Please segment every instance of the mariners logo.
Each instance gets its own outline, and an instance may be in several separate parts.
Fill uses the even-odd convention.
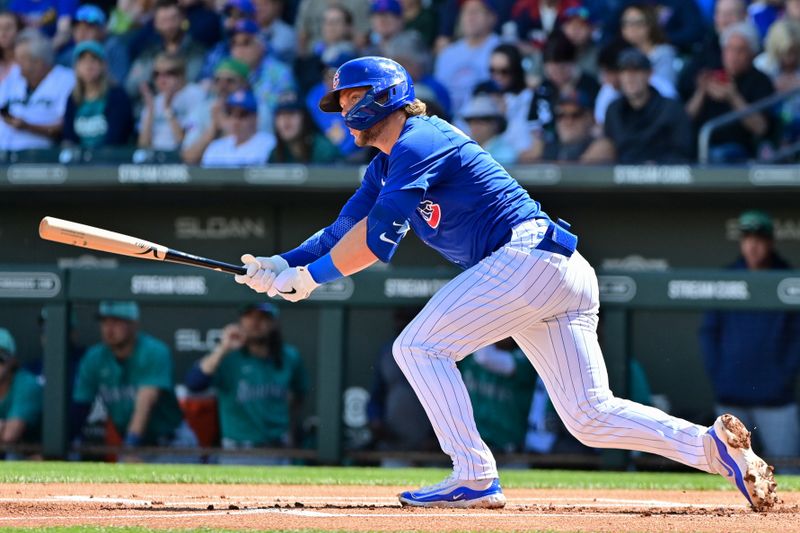
[[[441,210],[440,205],[429,200],[425,200],[418,206],[417,210],[426,222],[431,228],[436,229],[441,221]]]
[[[333,78],[332,85],[332,86],[334,90],[338,89],[338,88],[340,84],[340,80],[339,71],[337,70]]]

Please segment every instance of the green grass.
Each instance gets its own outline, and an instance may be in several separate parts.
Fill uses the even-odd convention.
[[[281,484],[382,485],[413,486],[438,482],[450,472],[442,469],[414,468],[398,469],[350,467],[309,467],[305,466],[263,467],[200,465],[163,465],[57,462],[6,462],[0,472],[0,483],[192,483],[215,484]],[[722,477],[699,473],[612,472],[549,470],[503,470],[500,475],[505,488],[623,489],[658,490],[716,490],[731,488]],[[780,490],[800,491],[800,476],[777,476]]]

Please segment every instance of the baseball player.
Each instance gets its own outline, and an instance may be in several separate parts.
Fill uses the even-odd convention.
[[[444,482],[399,494],[402,505],[429,507],[476,507],[499,508],[505,505],[495,461],[476,429],[471,403],[455,363],[479,349],[511,335],[541,376],[558,413],[571,433],[587,446],[636,450],[658,454],[698,469],[727,477],[757,510],[769,508],[777,501],[772,471],[750,448],[749,433],[736,418],[724,414],[709,428],[678,419],[652,408],[613,396],[596,333],[599,293],[594,270],[576,249],[577,239],[566,222],[551,219],[515,180],[479,146],[452,125],[436,117],[425,116],[425,105],[416,99],[410,75],[398,63],[381,57],[362,57],[347,62],[337,70],[331,91],[318,104],[323,111],[341,113],[358,146],[373,146],[381,151],[370,163],[361,184],[334,222],[291,251],[269,257],[242,256],[248,273],[235,279],[257,291],[294,302],[307,298],[318,285],[363,270],[377,261],[389,262],[401,240],[411,228],[418,237],[464,271],[439,290],[393,343],[393,354],[424,407],[444,452],[452,458],[453,472]]]

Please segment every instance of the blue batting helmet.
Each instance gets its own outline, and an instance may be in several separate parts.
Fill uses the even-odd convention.
[[[344,89],[360,87],[370,87],[363,98],[349,110],[345,117],[345,125],[358,131],[367,129],[405,105],[414,101],[415,95],[412,79],[406,71],[399,63],[386,58],[369,56],[350,60],[339,67],[334,76],[332,90],[320,100],[319,107],[323,112],[341,112],[342,108],[339,104],[339,92]]]

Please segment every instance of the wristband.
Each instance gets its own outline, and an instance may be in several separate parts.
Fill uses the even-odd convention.
[[[128,432],[125,438],[124,443],[125,447],[139,447],[142,443],[142,437],[139,435],[134,433]]]
[[[307,266],[307,269],[314,281],[320,284],[329,282],[343,277],[343,275],[334,264],[330,254],[326,254]]]

